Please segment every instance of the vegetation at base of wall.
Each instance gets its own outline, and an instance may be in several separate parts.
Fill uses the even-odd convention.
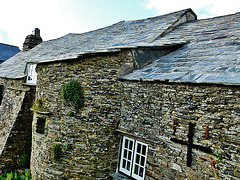
[[[28,167],[29,165],[28,166],[30,159],[30,158],[29,154],[24,154],[18,158],[17,163],[19,167]]]
[[[30,163],[31,151],[32,143],[32,139],[31,137],[27,140],[26,144],[25,149],[22,149],[22,153],[25,153],[23,154],[19,157],[18,156],[17,162],[18,168],[30,168]]]
[[[61,145],[59,144],[55,144],[53,147],[53,151],[52,149],[53,155],[53,159],[55,160],[59,160],[62,153]]]
[[[78,110],[82,108],[84,104],[84,99],[83,90],[80,83],[76,81],[72,81],[70,82],[65,84],[62,88],[62,94],[64,102],[67,102],[72,104],[75,110]]]
[[[31,172],[30,169],[20,170],[15,169],[15,170],[7,168],[2,168],[4,169],[0,169],[0,180],[32,180],[31,176]]]

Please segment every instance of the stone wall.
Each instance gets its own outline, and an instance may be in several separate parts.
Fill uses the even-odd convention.
[[[37,69],[38,73],[38,80],[36,93],[37,99],[42,102],[42,108],[35,110],[33,125],[33,139],[31,167],[33,179],[108,179],[110,174],[116,171],[117,163],[119,138],[116,134],[115,130],[120,116],[122,89],[118,84],[117,78],[120,67],[123,63],[133,62],[131,55],[127,52],[122,52],[99,57],[85,58],[74,61],[54,63],[55,64],[39,64]],[[85,103],[84,108],[77,113],[71,106],[63,102],[61,87],[71,81],[77,81],[81,83],[84,91]],[[44,133],[36,133],[38,120],[44,121],[45,118],[45,129]],[[54,160],[53,153],[55,146],[61,147],[61,153],[60,158]],[[72,117],[67,114],[72,111],[75,115]]]
[[[30,110],[35,93],[34,89],[22,85],[22,80],[16,80],[0,79],[4,87],[2,103],[0,107],[0,163],[0,167],[8,166],[11,167],[17,167],[17,161],[22,155],[26,154],[30,155],[31,143],[31,134],[32,114]],[[30,166],[26,164],[25,166]],[[28,161],[30,162],[30,158]]]
[[[123,93],[124,99],[121,110],[121,120],[119,126],[119,130],[123,135],[135,137],[149,144],[149,148],[146,175],[146,179],[210,179],[215,177],[213,168],[216,172],[216,176],[220,179],[236,179],[240,178],[240,110],[240,88],[231,86],[204,85],[192,84],[170,84],[143,82],[129,82],[127,81],[122,83],[124,91]],[[191,166],[187,168],[187,146],[176,142],[171,141],[171,139],[176,139],[188,142],[189,122],[195,123],[194,129],[193,144],[203,147],[210,147],[212,153],[205,153],[201,150],[192,148],[192,157]],[[214,169],[211,165],[215,164]]]
[[[216,176],[220,179],[238,179],[240,174],[239,155],[240,131],[239,127],[240,109],[240,92],[239,87],[195,84],[169,84],[158,82],[141,82],[119,81],[117,78],[123,64],[133,63],[132,55],[127,51],[106,56],[79,59],[74,61],[43,64],[38,65],[37,99],[41,101],[42,107],[34,112],[32,157],[31,166],[33,179],[108,179],[110,174],[117,170],[117,166],[120,141],[120,137],[124,135],[143,141],[149,145],[148,157],[146,169],[146,179],[212,179]],[[72,80],[80,82],[84,90],[85,102],[84,108],[77,112],[69,105],[63,102],[61,87]],[[191,167],[187,167],[187,146],[179,143],[188,141],[189,122],[195,123],[193,130],[193,143],[197,148],[192,149]],[[45,127],[42,133],[36,132],[39,121],[45,122]],[[59,146],[60,158],[54,160],[53,155],[54,148]],[[205,153],[203,149],[210,147],[211,153]],[[75,112],[73,118],[67,114],[71,111]],[[180,141],[174,142],[173,138]]]

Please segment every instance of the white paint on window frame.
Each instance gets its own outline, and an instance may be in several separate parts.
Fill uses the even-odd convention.
[[[37,80],[37,75],[36,68],[37,64],[29,63],[27,65],[27,79],[26,83],[29,84],[36,84]]]
[[[145,176],[145,167],[147,158],[148,146],[148,145],[144,143],[125,136],[123,136],[123,138],[121,150],[120,164],[119,171],[125,174],[138,180],[144,180]]]
[[[145,167],[147,158],[148,146],[147,144],[141,142],[136,140],[134,154],[134,158],[132,172],[132,177],[137,179],[138,180],[144,180],[145,174]]]

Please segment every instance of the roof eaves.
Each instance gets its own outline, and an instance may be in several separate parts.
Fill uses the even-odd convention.
[[[199,81],[182,81],[175,79],[160,79],[144,78],[135,78],[127,77],[121,76],[123,77],[119,77],[119,80],[124,81],[142,82],[146,82],[161,83],[170,83],[187,84],[197,84],[202,85],[200,84],[207,85],[215,85],[232,86],[240,86],[240,83],[236,82],[215,82],[203,81],[197,82]]]
[[[37,62],[37,64],[48,63],[59,61],[63,61],[76,59],[82,57],[89,56],[93,56],[99,54],[105,53],[118,52],[122,50],[118,48],[113,48],[115,49],[107,49],[97,50],[91,51],[93,50],[87,51],[85,51],[73,54],[70,53],[68,54],[61,55],[56,58],[52,59],[48,59],[42,60]]]

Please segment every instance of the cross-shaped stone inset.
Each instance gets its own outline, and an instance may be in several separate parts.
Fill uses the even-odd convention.
[[[188,136],[188,140],[187,142],[182,140],[179,140],[175,138],[171,138],[170,140],[176,143],[179,143],[183,145],[187,145],[188,149],[187,154],[187,166],[190,167],[191,165],[192,157],[191,152],[192,154],[192,148],[197,149],[206,153],[213,154],[212,150],[208,147],[205,147],[198,145],[193,144],[194,129],[195,123],[189,122],[189,129]]]

